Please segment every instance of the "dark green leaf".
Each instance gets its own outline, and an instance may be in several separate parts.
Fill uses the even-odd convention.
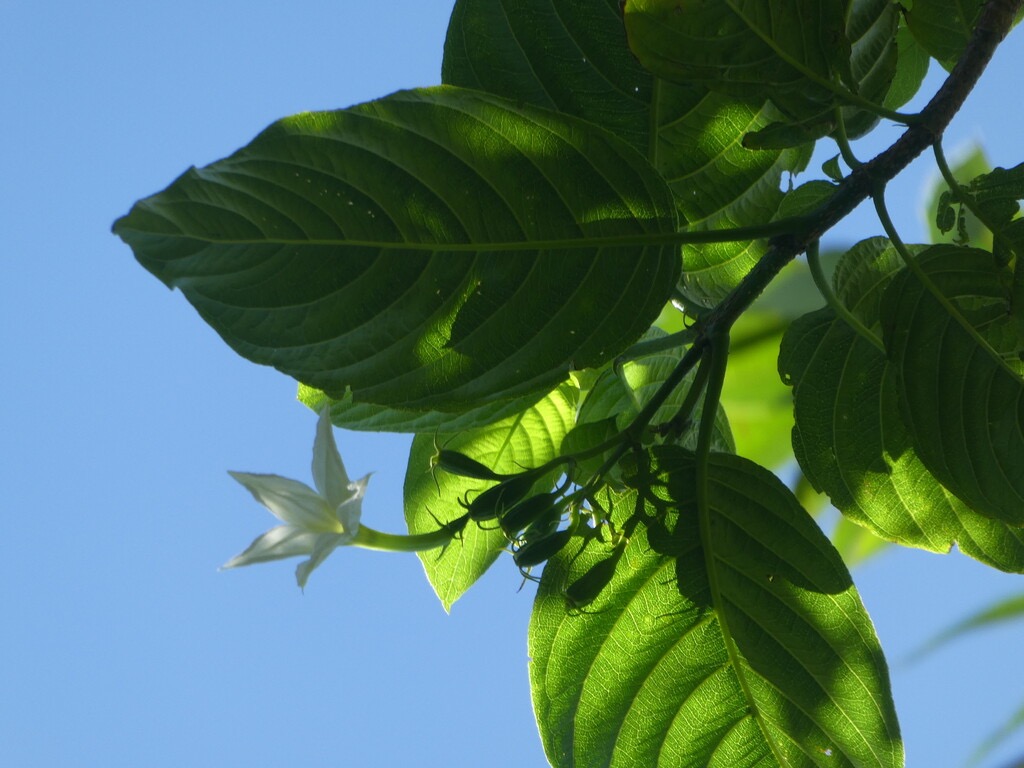
[[[617,0],[457,0],[452,14],[445,43],[442,77],[444,83],[481,90],[587,119],[615,133],[646,155],[649,145],[651,77],[639,66],[627,47]]]
[[[785,4],[760,0],[731,0],[709,3],[692,0],[628,0],[625,5],[625,20],[631,48],[643,64],[658,76],[684,85],[699,83],[740,96],[768,96],[795,104],[807,101],[815,111],[833,103],[834,94],[826,85],[837,72],[850,81],[850,42],[846,35],[843,3],[839,0],[802,0]]]
[[[771,473],[737,456],[712,455],[709,518],[700,520],[695,501],[696,476],[692,455],[677,447],[654,449],[653,485],[637,479],[644,515],[664,515],[663,522],[638,525],[609,584],[584,611],[571,610],[562,591],[608,553],[592,542],[580,550],[564,552],[546,567],[530,624],[531,685],[539,724],[547,755],[556,768],[662,766],[885,766],[902,766],[902,751],[884,662],[873,628],[838,554],[789,492]],[[627,498],[612,513],[620,519],[634,511]]]
[[[881,314],[886,346],[893,368],[903,419],[911,433],[918,456],[941,483],[978,513],[1016,526],[1024,525],[1024,419],[1024,332],[1010,315],[1011,272],[998,266],[989,252],[950,246],[932,246],[918,258],[919,265],[944,301],[940,301],[915,275],[906,270],[894,279],[884,295]]]
[[[548,0],[458,0],[449,26],[443,71],[446,83],[491,91],[505,97],[579,116],[618,134],[646,154],[673,190],[682,222],[690,229],[717,229],[762,223],[772,217],[781,196],[779,187],[783,172],[801,170],[809,159],[810,145],[798,151],[748,151],[742,146],[743,137],[768,125],[779,116],[761,97],[747,104],[700,87],[682,87],[653,79],[628,50],[617,0],[555,2]],[[761,243],[749,241],[683,248],[685,274],[683,287],[692,301],[710,306],[736,285],[765,250]],[[649,134],[652,124],[658,128],[654,137]]]
[[[657,173],[625,143],[587,122],[472,91],[443,87],[402,93],[343,111],[300,115],[277,123],[233,156],[201,170],[190,170],[165,191],[139,203],[114,227],[144,265],[168,284],[180,288],[210,324],[239,352],[340,398],[349,387],[355,400],[411,410],[461,411],[549,390],[575,367],[599,366],[637,338],[657,316],[679,274],[675,247],[614,246],[632,237],[675,231],[672,197]],[[556,245],[573,240],[570,250]]]
[[[922,0],[912,4],[906,15],[908,27],[923,48],[947,70],[951,70],[963,51],[969,39],[977,17],[984,4],[984,0]]]
[[[886,0],[805,0],[785,2],[742,0],[708,3],[697,0],[628,0],[624,10],[630,45],[642,63],[658,76],[683,85],[699,84],[741,98],[768,98],[793,122],[809,127],[811,121],[832,121],[832,108],[851,102],[834,80],[841,80],[847,92],[856,91],[861,97],[880,103],[888,92],[896,67],[896,35],[898,16],[895,6]],[[877,119],[872,115],[850,111],[846,119],[854,136],[868,129]]]
[[[467,497],[471,500],[496,483],[450,474],[437,469],[431,472],[431,458],[436,451],[435,444],[457,451],[503,474],[511,474],[542,465],[559,454],[562,441],[574,418],[577,392],[573,386],[563,385],[518,415],[487,426],[450,435],[418,434],[413,441],[404,486],[405,517],[411,534],[437,530],[438,524],[455,520],[466,511],[458,502]],[[483,574],[508,544],[508,540],[496,524],[485,526],[469,523],[460,538],[443,549],[420,553],[427,577],[446,610]],[[549,478],[538,482],[537,491],[550,490],[554,481]]]
[[[660,81],[655,88],[656,101],[653,106],[660,127],[654,161],[675,196],[679,218],[689,229],[718,230],[763,223],[772,220],[784,196],[779,187],[784,173],[802,170],[807,164],[813,144],[790,150],[754,151],[743,146],[744,136],[769,124],[776,111],[762,101],[750,104],[716,93],[680,87]],[[699,305],[713,306],[737,285],[767,249],[763,240],[715,243],[683,247],[683,278],[680,287],[687,299]]]
[[[796,321],[783,340],[778,368],[784,380],[793,385],[795,427],[793,433],[794,450],[804,472],[814,487],[829,494],[833,504],[846,516],[886,540],[938,552],[947,552],[955,542],[965,554],[1002,570],[1024,572],[1024,531],[976,514],[940,484],[921,461],[900,415],[893,369],[879,350],[852,330],[829,309],[822,309]],[[879,329],[879,303],[886,287],[903,266],[887,239],[873,238],[856,245],[838,264],[834,277],[837,296],[868,329]]]
[[[996,168],[987,173],[982,173],[961,188],[980,220],[964,205],[960,215],[967,219],[968,238],[970,237],[972,224],[982,230],[982,234],[968,241],[979,247],[992,247],[1000,263],[1009,263],[1012,258],[1024,259],[1024,220],[1018,217],[1020,209],[1019,201],[1024,199],[1024,163],[1009,169]]]

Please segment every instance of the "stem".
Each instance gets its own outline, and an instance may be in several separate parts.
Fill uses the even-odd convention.
[[[819,255],[818,243],[814,242],[806,251],[810,271],[815,284],[830,308],[852,328],[855,332],[873,345],[884,355],[885,349],[882,341],[863,324],[839,299],[835,294],[823,271]]]
[[[852,171],[864,165],[855,155],[850,144],[841,108],[836,108],[835,113],[837,126],[834,138],[836,142],[844,161]]]
[[[675,434],[681,434],[705,389],[710,371],[710,352],[706,350],[697,369],[694,378],[681,406],[675,415],[668,423]]]
[[[716,550],[711,528],[712,514],[710,483],[710,458],[717,411],[724,383],[729,351],[729,338],[727,333],[719,333],[709,338],[710,371],[698,437],[695,462],[696,501],[700,536],[709,588],[714,605],[721,607],[726,601],[722,594],[718,565],[713,554]],[[730,663],[745,698],[750,704],[753,716],[764,734],[768,732],[755,704],[756,698],[749,685],[745,672],[745,664],[730,628],[727,611],[718,610],[717,618]],[[768,741],[779,765],[784,765],[788,762],[778,753],[774,738]]]
[[[453,540],[461,529],[454,524],[432,532],[423,534],[403,535],[386,533],[361,525],[354,538],[348,545],[373,550],[395,552],[418,552],[445,546]]]
[[[639,440],[641,434],[661,406],[694,366],[700,361],[703,355],[703,345],[695,342],[687,351],[675,368],[658,389],[641,412],[634,419],[624,431],[627,440],[635,441]]]

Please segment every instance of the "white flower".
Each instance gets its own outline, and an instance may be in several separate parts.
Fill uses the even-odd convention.
[[[309,576],[336,547],[352,543],[360,530],[361,507],[369,476],[350,482],[334,440],[328,408],[323,408],[319,417],[313,451],[312,471],[315,490],[303,483],[276,475],[229,472],[231,476],[249,490],[257,501],[284,523],[271,529],[259,537],[244,551],[223,565],[224,569],[298,556],[309,556],[296,568],[296,578],[300,589],[304,587]]]

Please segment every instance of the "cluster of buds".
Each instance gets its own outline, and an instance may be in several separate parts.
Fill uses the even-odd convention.
[[[460,501],[469,519],[479,524],[495,520],[510,542],[514,561],[522,572],[542,564],[563,550],[575,535],[591,536],[601,529],[581,525],[584,516],[578,508],[583,492],[566,493],[572,482],[572,460],[567,458],[566,481],[558,488],[548,492],[533,493],[538,482],[554,468],[551,464],[510,475],[498,473],[473,459],[455,451],[440,449],[434,456],[430,466],[458,476],[498,482],[471,500],[465,499]],[[566,597],[570,604],[578,608],[589,605],[610,581],[625,548],[627,537],[620,534],[612,534],[613,552],[592,566],[585,573],[566,588]],[[569,525],[561,527],[567,517]]]

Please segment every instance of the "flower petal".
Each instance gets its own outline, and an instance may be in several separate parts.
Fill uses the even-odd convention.
[[[339,526],[333,508],[329,506],[324,498],[303,483],[276,475],[229,472],[232,477],[248,489],[256,499],[282,521],[306,531],[317,533],[338,532]]]
[[[334,440],[329,406],[325,406],[320,412],[314,444],[312,470],[315,486],[331,507],[335,508],[351,495],[349,488],[350,481]]]
[[[254,540],[247,549],[224,564],[221,568],[226,569],[314,553],[318,535],[285,525],[273,528]]]
[[[349,497],[339,504],[336,510],[336,516],[342,528],[351,538],[355,536],[359,529],[361,518],[361,506],[371,473],[349,484]]]
[[[342,534],[324,534],[317,536],[310,559],[303,562],[298,565],[295,573],[297,582],[300,589],[304,589],[309,576],[333,551],[337,546],[347,543],[352,537],[349,533]]]

